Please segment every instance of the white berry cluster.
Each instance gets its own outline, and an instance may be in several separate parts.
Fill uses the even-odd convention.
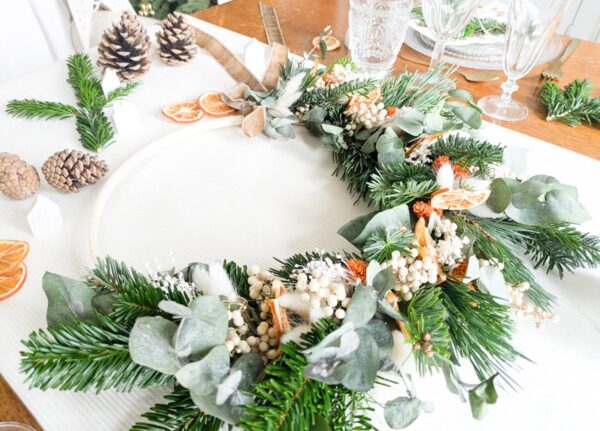
[[[277,350],[279,341],[277,331],[275,327],[267,300],[273,298],[275,291],[283,291],[283,283],[267,271],[261,270],[258,265],[251,265],[247,271],[247,280],[250,286],[249,292],[250,298],[256,301],[258,307],[260,322],[256,328],[255,335],[249,335],[245,340],[249,346],[250,351],[260,353],[265,361],[274,359],[277,355]]]
[[[432,163],[433,159],[431,151],[431,147],[436,140],[426,140],[419,145],[410,152],[405,160],[407,163],[416,164],[427,164]]]
[[[304,266],[297,266],[290,277],[296,281],[295,287],[295,291],[301,293],[300,297],[303,302],[308,303],[310,308],[314,310],[321,310],[324,316],[342,320],[345,316],[345,310],[349,304],[352,290],[352,286],[347,286],[347,271],[342,264],[332,261],[329,257],[319,260],[314,260],[308,263]]]
[[[229,326],[225,343],[225,347],[227,348],[231,355],[249,353],[252,351],[251,347],[247,340],[250,331],[248,326],[246,323],[242,314],[242,309],[238,307],[238,308],[228,311],[229,322]]]
[[[457,225],[447,218],[443,217],[436,217],[434,222],[433,231],[433,237],[436,238],[435,247],[437,257],[440,264],[448,269],[454,267],[459,260],[463,258],[463,246],[469,242],[469,238],[467,237],[460,238],[456,233],[457,229]]]
[[[399,298],[405,301],[409,301],[415,293],[424,285],[429,283],[432,284],[436,283],[438,278],[438,267],[430,256],[426,256],[422,259],[417,259],[418,253],[416,248],[411,250],[412,256],[404,256],[398,251],[393,251],[391,260],[382,264],[382,268],[392,267],[395,276],[396,282],[394,290],[399,293]]]
[[[544,322],[548,321],[557,322],[559,317],[550,312],[546,312],[541,309],[530,302],[525,295],[525,291],[531,287],[528,282],[522,282],[515,285],[507,284],[507,288],[509,292],[509,300],[517,318],[530,318],[534,320],[537,328],[541,330],[544,329]]]
[[[345,127],[348,135],[352,136],[357,129],[362,128],[369,130],[381,127],[387,120],[388,112],[380,98],[376,101],[372,101],[363,96],[355,96],[351,102],[345,114],[345,115],[349,117],[349,122]]]
[[[312,86],[307,88],[308,93],[317,89],[329,88],[334,89],[344,83],[357,79],[358,75],[352,70],[352,65],[348,64],[344,65],[340,64],[335,64],[330,71],[323,74]]]

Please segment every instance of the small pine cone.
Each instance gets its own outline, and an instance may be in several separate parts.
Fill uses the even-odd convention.
[[[17,155],[6,153],[0,153],[0,191],[8,197],[12,199],[19,200],[27,199],[34,196],[39,190],[40,185],[39,176],[35,168],[19,158]]]
[[[146,31],[134,13],[130,11],[124,11],[119,22],[113,24],[111,28],[106,29],[98,46],[98,65],[102,67],[115,69],[119,78],[124,81],[139,79],[149,68],[151,63],[150,56],[150,39]]]
[[[106,162],[98,159],[94,156],[75,150],[71,150],[65,149],[54,154],[42,165],[42,172],[48,183],[56,189],[62,192],[78,192],[82,187],[96,183],[99,180],[108,172],[108,166]]]
[[[163,61],[170,65],[178,65],[186,63],[193,58],[197,51],[194,35],[191,27],[187,22],[181,13],[175,12],[168,15],[166,19],[162,21],[161,26],[162,30],[157,33],[156,35],[159,46],[158,54]]]

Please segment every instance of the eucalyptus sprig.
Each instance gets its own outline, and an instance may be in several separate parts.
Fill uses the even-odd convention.
[[[556,83],[549,81],[542,86],[540,97],[542,103],[547,109],[546,121],[557,121],[568,125],[572,127],[585,123],[591,126],[596,125],[600,125],[600,97],[594,97],[590,95],[593,85],[591,81],[586,79],[582,80],[574,80],[562,90]]]
[[[98,152],[111,143],[114,138],[114,131],[110,121],[105,114],[103,110],[116,101],[129,95],[133,90],[139,86],[139,82],[131,82],[110,92],[105,97],[100,81],[95,75],[92,63],[88,55],[79,53],[71,56],[67,59],[68,77],[67,81],[73,89],[77,100],[77,106],[56,102],[41,101],[33,99],[13,100],[9,101],[5,111],[10,115],[30,119],[60,119],[75,118],[76,124],[76,129],[80,136],[79,140],[86,149]]]

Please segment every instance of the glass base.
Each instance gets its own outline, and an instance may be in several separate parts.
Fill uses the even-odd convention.
[[[528,115],[528,110],[526,106],[511,99],[508,102],[500,96],[489,96],[482,98],[478,101],[478,105],[483,111],[487,115],[495,119],[506,121],[519,121],[525,119]]]

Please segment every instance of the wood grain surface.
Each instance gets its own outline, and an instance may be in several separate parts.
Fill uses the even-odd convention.
[[[541,72],[544,66],[537,66],[529,75],[518,81],[520,88],[514,95],[515,99],[527,105],[529,109],[528,119],[515,123],[496,121],[486,116],[485,119],[506,127],[600,160],[600,129],[584,125],[573,128],[562,124],[545,121],[545,111],[538,101],[539,89],[542,83]],[[312,39],[327,25],[331,25],[335,36],[343,42],[348,23],[349,0],[262,0],[276,8],[285,40],[291,51],[300,55]],[[254,38],[266,43],[266,38],[262,23],[257,0],[233,0],[232,2],[196,13],[197,18]],[[590,78],[600,87],[600,44],[583,41],[578,49],[569,59],[563,68],[565,75],[559,83],[562,86],[576,78]],[[501,94],[500,86],[505,76],[499,71],[500,80],[482,83],[470,83],[455,75],[459,87],[468,90],[477,100],[483,96]],[[426,70],[427,67],[412,63],[399,57],[395,65],[395,70]],[[339,49],[329,53],[331,59],[349,55],[349,51],[343,46]],[[412,50],[407,46],[403,46],[403,50],[422,59],[426,57]],[[595,94],[600,95],[599,89],[595,89]]]
[[[40,431],[43,430],[33,415],[29,411],[14,392],[0,373],[0,422],[20,422],[31,426]]]

